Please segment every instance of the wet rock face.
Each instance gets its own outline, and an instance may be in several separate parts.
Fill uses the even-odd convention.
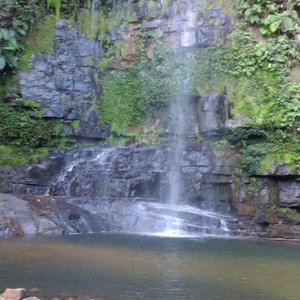
[[[99,80],[101,73],[98,67],[98,63],[102,58],[102,51],[99,40],[90,40],[80,33],[76,25],[69,27],[65,21],[59,20],[56,25],[56,30],[52,54],[34,54],[31,58],[29,64],[30,72],[19,72],[18,77],[21,90],[21,98],[35,101],[42,106],[42,117],[65,120],[64,131],[68,136],[87,139],[106,139],[110,133],[107,127],[99,124],[99,117],[97,106],[101,100],[102,88]],[[149,9],[147,0],[142,8],[137,2],[132,4],[138,20],[136,23],[121,24],[117,32],[109,32],[112,41],[126,41],[128,46],[126,55],[122,58],[116,58],[113,68],[120,70],[126,70],[135,57],[140,42],[135,31],[153,32],[153,39],[148,41],[147,55],[150,59],[153,54],[153,43],[155,39],[164,40],[171,48],[186,47],[205,47],[227,43],[227,38],[231,28],[231,20],[225,13],[216,9],[203,11],[193,8],[187,8],[187,4],[180,1],[171,2],[167,9],[163,9],[157,1],[156,5],[156,16],[149,19]],[[78,121],[72,125],[73,120]]]
[[[155,40],[164,41],[167,46],[173,49],[184,48],[218,46],[227,45],[230,41],[229,36],[232,26],[232,21],[230,17],[220,9],[202,9],[193,4],[179,0],[164,2],[158,1],[151,1],[135,2],[131,3],[132,11],[136,12],[133,16],[137,21],[130,23],[121,25],[117,29],[110,32],[111,41],[125,41],[128,46],[126,54],[116,59],[113,67],[118,70],[126,70],[136,55],[140,40],[138,37],[141,33],[148,35],[150,31],[153,38],[148,40],[146,52],[149,59],[153,57],[153,43]],[[128,3],[124,1],[124,5],[128,8]]]
[[[165,41],[171,48],[188,47],[205,47],[226,44],[228,41],[228,36],[230,32],[232,24],[230,17],[220,10],[216,9],[201,11],[192,8],[188,9],[186,5],[180,9],[176,9],[177,2],[175,0],[175,4],[162,14],[160,14],[155,18],[149,21],[147,20],[143,21],[142,28],[154,30],[157,37],[165,40]]]
[[[34,54],[29,63],[30,73],[20,72],[19,77],[22,98],[32,100],[40,104],[43,109],[42,114],[43,118],[51,118],[67,120],[80,120],[80,124],[74,128],[70,128],[72,135],[88,138],[103,138],[107,137],[109,133],[106,128],[97,125],[98,119],[98,114],[93,108],[93,101],[100,97],[101,93],[101,86],[96,82],[97,74],[97,63],[101,58],[101,49],[99,41],[94,40],[90,40],[79,34],[78,29],[74,26],[69,28],[64,20],[57,21],[53,50],[50,55],[42,54]]]
[[[54,182],[50,189],[50,193],[54,195],[83,196],[95,196],[120,198],[127,197],[158,197],[160,180],[160,175],[163,171],[160,155],[155,148],[148,148],[134,149],[123,147],[112,149],[105,149],[102,151],[96,152],[90,156],[84,158],[84,154],[76,161],[72,161],[66,165],[67,170],[62,181]]]
[[[226,118],[226,113],[225,96],[221,94],[211,94],[201,98],[198,105],[197,110],[198,120],[199,132],[202,133],[217,131],[221,130],[225,128]]]
[[[2,192],[23,194],[22,199],[9,199],[3,194],[0,204],[1,235],[45,234],[82,233],[102,231],[128,231],[157,230],[165,227],[165,220],[161,220],[160,213],[161,209],[147,208],[147,203],[164,203],[169,189],[168,172],[169,166],[168,159],[171,149],[166,145],[154,147],[139,147],[93,148],[67,153],[62,158],[61,153],[55,153],[53,157],[38,164],[27,167],[1,169],[0,173]],[[208,186],[202,185],[201,180],[208,173],[212,171],[210,167],[213,155],[209,146],[197,149],[192,147],[184,153],[182,164],[182,176],[184,183],[183,197],[186,203],[198,201],[199,207],[207,209],[214,209],[220,212],[228,212],[228,199],[223,197],[220,204],[217,198],[211,203],[199,197]],[[157,217],[149,219],[146,210],[153,209]],[[221,226],[219,221],[210,219],[211,225],[217,229]],[[200,220],[200,216],[191,216],[191,221]],[[206,182],[210,182],[210,178],[206,178]]]
[[[167,144],[154,147],[137,147],[89,148],[69,153],[55,152],[48,158],[38,164],[25,167],[0,169],[0,192],[23,194],[20,198],[15,198],[8,194],[2,194],[0,198],[0,235],[48,234],[81,233],[104,231],[129,231],[158,230],[164,228],[164,222],[159,215],[168,210],[168,206],[156,207],[154,203],[164,204],[168,198],[169,182],[167,174],[170,167],[168,160],[171,149]],[[295,179],[288,180],[283,177],[246,177],[235,173],[240,164],[239,155],[232,149],[214,150],[210,144],[206,142],[201,144],[188,144],[184,151],[181,163],[182,185],[183,189],[181,196],[185,204],[192,204],[198,208],[213,211],[217,213],[239,216],[242,221],[230,220],[230,228],[234,234],[258,234],[265,237],[295,238],[300,236],[299,193],[299,182]],[[189,223],[201,224],[207,221],[198,215],[190,215]],[[215,219],[208,219],[208,224],[217,228],[222,225]],[[148,211],[156,218],[149,218]]]
[[[164,203],[168,197],[169,186],[168,171],[170,167],[169,159],[172,150],[167,144],[155,147],[121,147],[102,149],[92,149],[89,151],[80,151],[66,158],[64,168],[60,176],[53,179],[49,189],[50,195],[57,196],[85,197],[122,198],[140,198],[146,201],[155,199]],[[196,201],[201,208],[209,209],[213,209],[219,212],[228,212],[228,207],[230,200],[228,194],[229,185],[231,181],[229,176],[224,174],[220,171],[218,163],[214,163],[215,156],[209,144],[201,147],[191,147],[186,149],[182,158],[181,165],[181,169],[183,184],[182,197],[186,203],[192,202]],[[208,190],[214,190],[215,199],[204,196]],[[233,162],[229,160],[229,164]],[[225,191],[226,195],[222,195]]]
[[[219,45],[228,41],[228,35],[230,31],[231,27],[231,19],[225,13],[221,11],[216,9],[212,9],[206,13],[202,13],[198,16],[197,31],[197,46],[206,46]]]
[[[1,169],[0,174],[0,192],[8,193],[25,194],[30,194],[37,195],[46,194],[49,188],[49,180],[58,176],[61,167],[64,162],[64,153],[62,152],[56,151],[46,159],[37,164],[32,165],[28,166],[16,167],[5,167]]]

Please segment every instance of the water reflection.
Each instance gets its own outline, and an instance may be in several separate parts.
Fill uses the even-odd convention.
[[[286,300],[299,299],[300,245],[288,244],[265,243],[249,241],[221,240],[198,240],[118,235],[90,235],[51,239],[43,239],[30,241],[22,240],[5,240],[0,242],[0,289],[9,286],[32,288],[39,288],[37,295],[53,296],[63,292],[86,294],[107,299],[173,299],[203,299],[207,300],[230,299],[259,299]]]

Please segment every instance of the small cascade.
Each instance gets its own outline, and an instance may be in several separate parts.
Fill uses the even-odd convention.
[[[85,158],[80,158],[76,160],[76,159],[68,163],[64,169],[61,173],[58,179],[58,182],[64,181],[69,172],[72,172],[74,168],[75,168],[81,164],[85,164],[88,162],[94,163],[94,162],[100,165],[102,165],[106,163],[106,159],[108,156],[108,155],[114,150],[109,148],[107,149],[101,149],[99,154],[96,154],[96,157],[89,158],[83,157]]]
[[[105,148],[101,149],[89,149],[80,153],[79,157],[76,157],[78,154],[77,152],[75,157],[71,157],[62,170],[58,178],[51,186],[49,190],[49,195],[72,195],[71,187],[74,182],[79,179],[82,175],[86,174],[88,175],[91,169],[95,168],[99,168],[101,171],[107,169],[110,160],[113,156],[112,153],[118,148]],[[81,173],[80,177],[77,176]]]

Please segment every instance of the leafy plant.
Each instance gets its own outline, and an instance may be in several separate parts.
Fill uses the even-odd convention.
[[[48,125],[52,124],[39,119],[32,118],[28,112],[22,111],[17,111],[1,106],[0,109],[0,127],[1,125],[0,134],[1,138],[5,140],[10,141],[17,146],[26,146],[30,148],[34,148],[39,147],[46,144],[50,142],[53,131],[53,127]]]
[[[23,48],[22,43],[22,39],[27,33],[31,24],[39,17],[42,10],[42,3],[36,0],[31,1],[21,0],[17,1],[9,0],[2,0],[0,3],[0,70],[2,70],[6,67],[17,67],[18,57],[21,52]]]
[[[273,1],[269,0],[239,0],[239,8],[241,16],[251,25],[257,25],[261,27],[262,34],[267,36],[276,34],[285,33],[293,34],[295,31],[296,25],[298,21],[298,15],[296,10],[296,6],[300,4],[296,1],[289,1],[279,0],[274,3]]]

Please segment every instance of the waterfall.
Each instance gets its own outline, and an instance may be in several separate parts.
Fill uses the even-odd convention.
[[[80,215],[90,214],[84,221],[95,220],[92,227],[96,231],[111,231],[162,235],[167,236],[215,235],[224,236],[228,234],[227,223],[233,221],[232,217],[190,206],[188,202],[190,196],[183,192],[188,189],[184,186],[187,177],[182,175],[182,167],[189,159],[190,153],[186,150],[187,138],[192,134],[189,122],[191,117],[191,108],[189,102],[191,94],[193,46],[195,46],[197,22],[197,9],[187,0],[182,2],[182,9],[169,16],[165,20],[167,28],[176,27],[179,33],[178,44],[171,45],[175,67],[170,77],[170,82],[173,87],[173,97],[170,101],[169,113],[170,119],[168,131],[172,141],[161,152],[160,145],[139,147],[130,146],[104,148],[99,146],[89,149],[76,151],[67,158],[59,176],[49,189],[48,194],[65,197],[70,205],[74,205],[85,212]],[[98,7],[97,0],[92,0],[90,9],[92,16],[90,21],[92,33],[96,35],[97,23],[101,18],[97,12]],[[201,155],[205,156],[204,151],[193,160],[195,168],[199,166],[197,160]],[[161,187],[166,189],[161,192]]]
[[[182,14],[184,14],[183,18],[185,21],[181,34],[181,47],[173,50],[173,60],[178,63],[178,68],[174,72],[174,81],[176,86],[174,99],[172,100],[170,106],[171,124],[172,141],[170,149],[170,153],[168,177],[169,188],[167,202],[170,205],[185,205],[182,184],[181,167],[186,144],[187,128],[188,100],[190,92],[191,78],[191,55],[184,53],[189,49],[187,49],[192,43],[194,37],[190,34],[189,29],[190,27],[194,26],[194,15],[193,8],[189,2],[187,2],[187,10]],[[176,210],[173,211],[174,219],[167,222],[166,231],[172,234],[178,234],[181,230],[183,226],[182,221],[177,216]]]

